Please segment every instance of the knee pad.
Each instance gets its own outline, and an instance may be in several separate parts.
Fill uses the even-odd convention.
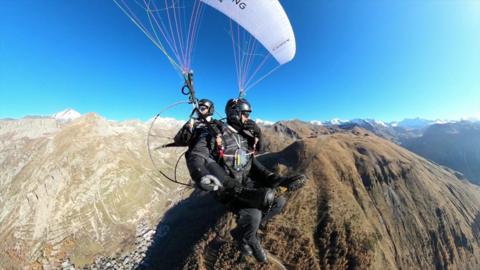
[[[283,208],[283,207],[286,203],[286,198],[283,196],[278,196],[280,197],[276,197],[274,200],[274,204],[278,206],[277,207]]]
[[[273,189],[267,188],[266,187],[265,193],[263,206],[268,208],[274,203],[275,199],[275,191]]]

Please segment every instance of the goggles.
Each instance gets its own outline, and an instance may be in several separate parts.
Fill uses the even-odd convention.
[[[241,114],[247,117],[249,117],[251,112],[252,111],[242,111]]]
[[[210,107],[206,105],[200,105],[199,108],[200,112],[201,111],[209,110]]]

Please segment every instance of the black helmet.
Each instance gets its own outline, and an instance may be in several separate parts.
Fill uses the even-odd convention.
[[[203,106],[208,107],[208,111],[207,115],[210,116],[212,116],[214,113],[214,104],[211,100],[207,99],[202,99],[198,101],[198,105],[199,109]]]
[[[249,114],[252,110],[250,103],[245,99],[241,98],[239,99],[230,99],[227,103],[225,108],[225,112],[227,117],[227,122],[235,128],[239,129],[242,125],[241,118],[241,114],[243,113],[247,113]]]

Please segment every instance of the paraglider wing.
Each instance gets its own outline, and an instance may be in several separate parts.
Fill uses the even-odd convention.
[[[201,1],[226,15],[246,30],[262,44],[280,65],[284,64],[290,61],[294,58],[296,50],[296,44],[293,30],[289,20],[281,4],[276,0],[201,0]]]

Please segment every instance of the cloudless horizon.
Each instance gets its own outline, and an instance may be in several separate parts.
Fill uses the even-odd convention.
[[[297,50],[296,57],[248,92],[246,98],[252,103],[254,110],[252,117],[272,121],[292,119],[317,120],[368,118],[389,122],[410,118],[440,119],[451,120],[469,117],[480,117],[480,1],[471,0],[443,1],[424,0],[386,1],[300,1],[280,0],[291,21],[296,38]],[[1,2],[0,14],[0,118],[19,118],[29,115],[49,115],[71,107],[81,113],[95,112],[112,120],[149,119],[166,106],[185,97],[179,92],[183,82],[160,51],[120,10],[112,1],[17,0]],[[206,7],[199,33],[198,45],[195,49],[192,68],[195,72],[195,83],[198,97],[212,99],[221,115],[226,101],[238,95],[232,49],[226,29],[225,15]]]

